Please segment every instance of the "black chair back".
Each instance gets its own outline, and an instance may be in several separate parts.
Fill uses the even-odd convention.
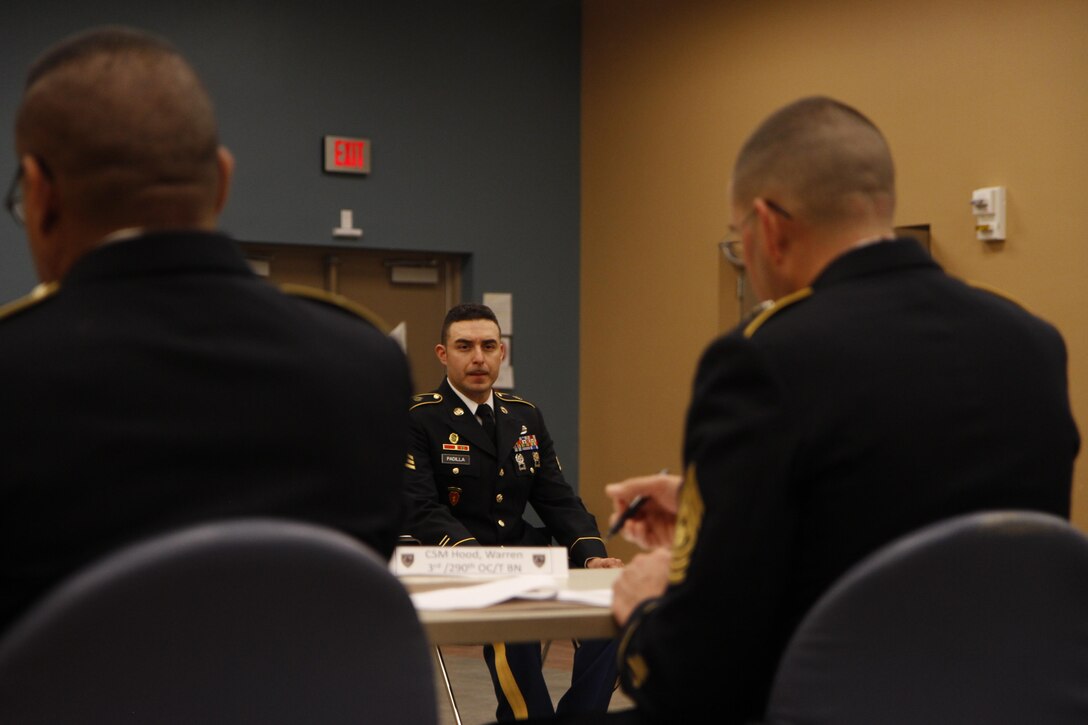
[[[769,703],[767,720],[776,725],[875,725],[965,723],[1041,723],[1056,725],[1088,723],[1088,539],[1063,519],[1035,512],[1010,511],[973,514],[937,523],[890,545],[858,564],[821,598],[796,631],[781,660]]]
[[[428,644],[407,593],[373,550],[338,532],[306,523],[257,519],[199,525],[137,543],[108,556],[65,581],[17,623],[0,642],[0,722],[27,725],[38,723],[272,724],[437,723],[436,696]]]

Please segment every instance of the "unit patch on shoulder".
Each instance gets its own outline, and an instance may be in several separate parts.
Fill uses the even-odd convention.
[[[776,314],[786,308],[812,295],[814,290],[810,287],[805,287],[776,300],[768,306],[751,321],[747,325],[744,329],[743,333],[745,338],[751,338],[760,327],[768,320]]]
[[[30,308],[55,295],[60,289],[59,283],[55,282],[38,284],[29,294],[0,306],[0,320],[12,317],[25,310]]]
[[[317,301],[340,309],[350,313],[366,321],[387,336],[391,330],[381,317],[364,306],[344,296],[309,286],[290,283],[280,284],[280,290],[291,296]]]

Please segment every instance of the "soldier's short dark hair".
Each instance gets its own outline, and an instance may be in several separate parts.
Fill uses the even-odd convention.
[[[464,303],[451,308],[447,313],[441,329],[440,342],[446,344],[450,326],[455,322],[474,320],[489,320],[499,326],[497,318],[491,308],[485,305],[476,303]]]
[[[69,184],[66,201],[70,209],[105,226],[163,228],[184,219],[205,218],[222,200],[218,134],[212,101],[194,69],[167,40],[139,29],[106,25],[75,34],[49,48],[32,66],[14,126],[17,155],[32,155]]]
[[[857,109],[829,97],[815,96],[801,99],[782,108],[767,118],[743,145],[738,155],[733,174],[733,202],[746,206],[755,198],[768,194],[787,196],[790,200],[789,211],[810,221],[838,222],[854,214],[854,197],[885,197],[890,215],[895,196],[894,165],[886,140],[874,123]]]

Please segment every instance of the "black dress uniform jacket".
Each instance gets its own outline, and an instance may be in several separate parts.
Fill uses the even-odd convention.
[[[621,678],[643,713],[666,722],[696,722],[701,709],[713,708],[718,723],[760,720],[779,655],[803,614],[848,567],[890,540],[939,519],[982,509],[1023,508],[1069,516],[1072,465],[1080,444],[1068,401],[1065,346],[1057,331],[1010,300],[951,279],[910,239],[858,247],[835,260],[810,287],[780,301],[758,319],[712,343],[700,362],[686,424],[685,447],[686,477],[682,488],[671,583],[665,595],[638,608],[621,637]]]
[[[410,443],[404,479],[409,505],[406,532],[424,545],[451,546],[470,544],[493,546],[548,546],[553,538],[568,549],[572,566],[581,567],[587,558],[607,556],[596,522],[563,476],[554,448],[540,411],[530,403],[515,396],[494,391],[497,444],[489,440],[483,428],[445,380],[435,392],[413,396],[410,406]],[[532,526],[522,515],[530,502],[547,529],[546,533]]]
[[[313,300],[288,296],[253,274],[231,240],[215,233],[157,234],[107,245],[81,259],[56,289],[9,306],[0,315],[0,564],[0,628],[61,576],[112,548],[166,528],[222,517],[260,515],[295,518],[333,526],[390,555],[402,525],[403,501],[398,491],[408,424],[403,401],[412,392],[406,360],[398,346],[370,322],[316,293]]]
[[[563,476],[552,441],[539,411],[529,401],[494,390],[496,440],[492,440],[446,379],[435,392],[413,396],[410,405],[410,441],[403,480],[408,503],[407,536],[426,546],[549,546],[553,538],[568,549],[571,567],[582,567],[588,558],[608,556],[595,521]],[[574,654],[571,686],[554,709],[543,673],[539,643],[485,644],[484,655],[495,688],[498,718],[503,721],[550,715],[554,712],[593,712],[595,717],[607,710],[616,679],[615,643],[609,639],[582,642]],[[547,529],[539,530],[522,517],[530,503]]]

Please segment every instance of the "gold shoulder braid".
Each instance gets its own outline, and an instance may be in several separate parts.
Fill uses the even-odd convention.
[[[704,513],[704,505],[699,488],[694,464],[689,464],[679,495],[679,504],[673,542],[669,574],[669,584],[679,584],[685,579],[690,562],[691,554],[696,544]]]
[[[375,327],[384,334],[389,334],[390,329],[384,320],[377,314],[365,307],[343,296],[313,287],[291,283],[285,283],[280,286],[281,291],[291,296],[317,301],[343,309],[365,320]]]
[[[743,333],[745,338],[751,338],[760,327],[769,319],[778,312],[787,307],[812,295],[814,290],[810,287],[805,287],[774,301],[761,312],[750,322],[746,326]]]
[[[53,296],[60,290],[59,282],[39,283],[29,294],[0,306],[0,320],[11,317]]]
[[[443,396],[438,393],[425,393],[423,394],[414,395],[411,399],[409,410],[425,405],[439,403],[443,401]]]
[[[496,397],[504,402],[519,403],[535,408],[533,404],[513,394],[505,393],[495,390],[494,393]]]

